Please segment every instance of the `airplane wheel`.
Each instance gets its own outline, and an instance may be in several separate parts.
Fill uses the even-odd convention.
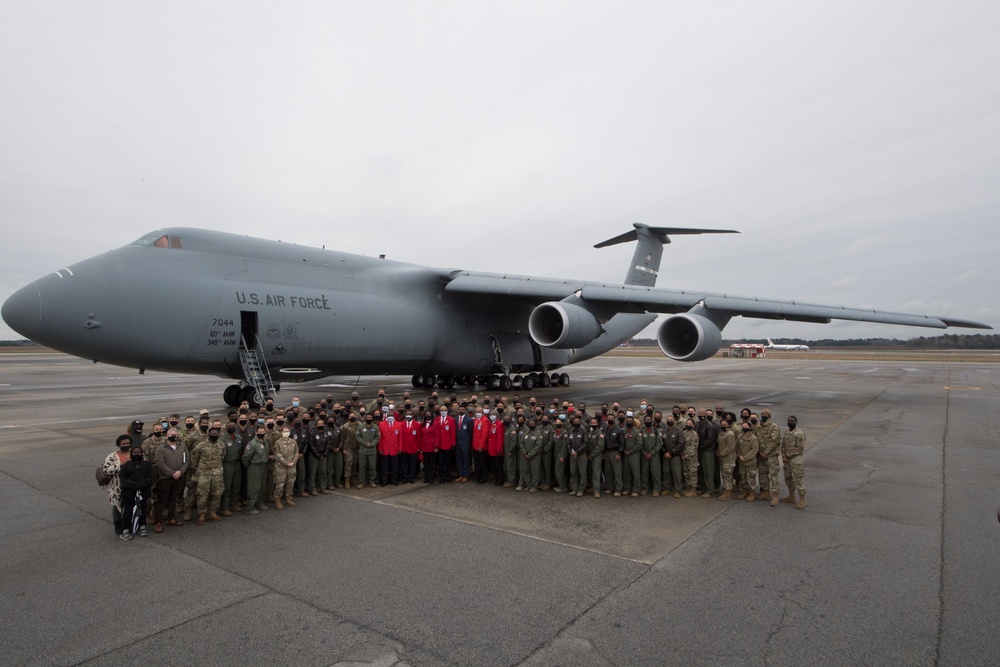
[[[556,386],[556,387],[560,385],[560,380],[561,376],[557,373],[553,373],[550,377],[551,386]]]
[[[260,407],[260,403],[257,399],[257,393],[255,388],[251,386],[247,386],[241,390],[240,401],[246,401],[250,407],[255,409]]]
[[[570,378],[568,374],[564,373],[559,376],[559,385],[565,387],[570,386]]]
[[[510,376],[506,375],[502,375],[499,380],[499,384],[500,390],[506,392],[511,390],[513,386],[513,382]]]
[[[415,388],[421,388],[423,385],[422,375],[413,375],[411,379],[411,385]]]
[[[535,381],[531,375],[525,376],[522,380],[521,387],[523,391],[529,391],[533,389],[535,385]]]
[[[523,378],[521,375],[515,375],[512,379],[512,386],[520,387],[522,386]]]
[[[239,400],[241,388],[238,384],[234,384],[227,387],[224,391],[223,397],[226,404],[232,407],[238,406],[240,401]]]
[[[492,391],[496,391],[500,389],[501,385],[501,379],[497,376],[491,376],[487,378],[486,385],[488,390]]]
[[[539,386],[543,388],[547,388],[547,387],[551,386],[551,380],[550,376],[546,373],[539,374]]]
[[[423,386],[430,388],[434,386],[436,382],[436,376],[428,374],[428,375],[423,376]]]
[[[450,389],[454,387],[456,383],[456,380],[454,376],[448,375],[450,376],[441,376],[438,382],[439,386],[444,389]]]
[[[465,377],[464,382],[467,386],[474,388],[479,380],[478,376],[470,375]]]

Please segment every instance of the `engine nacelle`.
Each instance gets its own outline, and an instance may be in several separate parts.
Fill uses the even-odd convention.
[[[528,324],[529,332],[533,340],[540,346],[562,349],[579,348],[591,343],[602,333],[601,325],[593,314],[584,308],[569,303],[547,302],[536,307],[530,315]]]
[[[711,321],[701,316],[687,313],[672,316],[663,322],[657,333],[657,342],[662,352],[671,359],[687,362],[700,361],[715,355],[721,347],[722,339],[721,330]]]

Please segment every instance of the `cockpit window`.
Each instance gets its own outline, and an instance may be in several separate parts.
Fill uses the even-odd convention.
[[[179,236],[171,236],[154,234],[140,238],[131,244],[144,247],[151,246],[159,248],[167,248],[182,249],[183,245]]]

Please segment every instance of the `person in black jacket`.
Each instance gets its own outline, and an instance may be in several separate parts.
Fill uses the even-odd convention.
[[[131,458],[121,466],[120,474],[122,505],[122,516],[123,528],[120,539],[131,540],[136,532],[142,537],[147,537],[146,525],[147,501],[150,496],[153,482],[153,467],[151,462],[144,460],[142,446],[134,446],[131,450]]]

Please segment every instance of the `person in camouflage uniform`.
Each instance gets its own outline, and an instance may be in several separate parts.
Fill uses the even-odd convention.
[[[518,438],[518,447],[521,457],[519,462],[520,468],[520,477],[517,490],[526,489],[530,492],[535,492],[539,489],[542,445],[544,436],[538,428],[535,417],[530,417],[527,422],[527,428],[520,432]]]
[[[681,456],[684,449],[683,430],[677,427],[673,414],[667,415],[666,424],[661,430],[661,435],[663,442],[663,458],[661,462],[661,475],[663,494],[669,494],[672,485],[674,498],[679,499],[683,490],[683,465]]]
[[[653,417],[648,414],[644,417],[643,426],[639,433],[642,454],[640,459],[641,495],[645,495],[647,491],[652,488],[652,497],[659,497],[661,489],[661,462],[662,440],[659,430],[654,427]]]
[[[754,501],[758,484],[757,457],[759,450],[759,443],[757,438],[752,432],[752,425],[745,421],[742,425],[742,434],[736,438],[736,453],[740,474],[741,490],[738,499],[750,502]]]
[[[158,423],[153,426],[152,435],[143,442],[141,446],[144,460],[154,462],[156,449],[165,442],[164,429],[162,425]],[[146,520],[148,525],[155,523],[153,514],[157,499],[157,485],[154,483],[151,488],[147,506],[148,510]]]
[[[772,415],[770,409],[764,409],[761,413],[760,421],[754,432],[758,439],[760,446],[758,457],[758,476],[761,487],[761,499],[770,501],[773,508],[778,505],[780,493],[780,483],[779,479],[781,447],[781,428],[770,419]]]
[[[358,445],[358,488],[363,488],[365,484],[369,484],[371,488],[376,488],[377,470],[376,466],[377,458],[377,446],[381,437],[379,428],[374,424],[372,414],[365,414],[364,424],[358,427],[356,438]]]
[[[209,421],[208,414],[203,414],[196,429],[190,429],[184,437],[184,443],[190,453],[192,451],[192,462],[187,472],[186,479],[186,493],[184,501],[184,520],[190,520],[197,505],[197,498],[198,476],[197,465],[193,459],[193,450],[208,439]]]
[[[578,497],[582,497],[586,488],[588,469],[588,461],[586,456],[587,444],[587,435],[581,427],[581,418],[575,414],[572,421],[572,427],[566,435],[571,470],[570,491]]]
[[[795,502],[795,492],[799,493],[799,501],[796,507],[802,510],[806,505],[806,490],[804,486],[804,465],[803,456],[806,443],[806,436],[797,426],[797,418],[791,415],[787,421],[788,429],[783,435],[781,445],[781,454],[785,471],[784,476],[789,492],[787,497],[781,498],[781,502]]]
[[[724,418],[721,422],[721,429],[718,440],[717,455],[720,463],[721,483],[723,491],[718,500],[723,501],[732,500],[734,483],[733,472],[736,462],[736,443],[737,437],[730,427],[728,420]]]
[[[352,410],[342,428],[343,477],[343,484],[346,489],[351,489],[351,478],[355,476],[355,459],[358,447],[356,436],[359,425],[356,415]],[[359,483],[358,488],[362,488]]]
[[[290,429],[285,427],[271,449],[271,454],[274,458],[274,483],[272,495],[275,499],[275,509],[283,510],[285,504],[293,508],[296,504],[293,499],[296,476],[296,466],[298,458],[298,444],[290,437],[291,433]]]
[[[223,493],[220,507],[222,516],[231,516],[234,512],[239,511],[240,497],[242,486],[242,466],[240,460],[244,445],[242,434],[237,428],[236,423],[230,422],[227,426],[220,440],[226,449],[223,458]]]
[[[589,463],[591,484],[595,498],[601,498],[603,455],[606,445],[606,437],[600,426],[601,420],[597,417],[589,417],[590,430],[587,435],[586,457]]]
[[[682,460],[685,480],[689,487],[688,491],[684,493],[684,497],[694,497],[698,495],[697,489],[698,479],[699,455],[698,451],[699,437],[694,426],[694,419],[689,418],[686,422],[683,435],[684,447],[684,451],[682,455]]]
[[[206,518],[206,512],[211,521],[222,521],[217,513],[223,492],[223,460],[226,449],[224,443],[220,442],[221,434],[219,428],[210,428],[207,433],[207,437],[199,442],[191,453],[191,466],[196,468],[198,472],[196,481],[197,497],[196,501],[198,514],[197,525],[204,525]]]
[[[641,489],[640,460],[642,456],[642,443],[634,416],[631,411],[627,411],[624,433],[623,454],[624,459],[623,474],[623,483],[626,494],[631,488],[631,497],[638,497]]]

